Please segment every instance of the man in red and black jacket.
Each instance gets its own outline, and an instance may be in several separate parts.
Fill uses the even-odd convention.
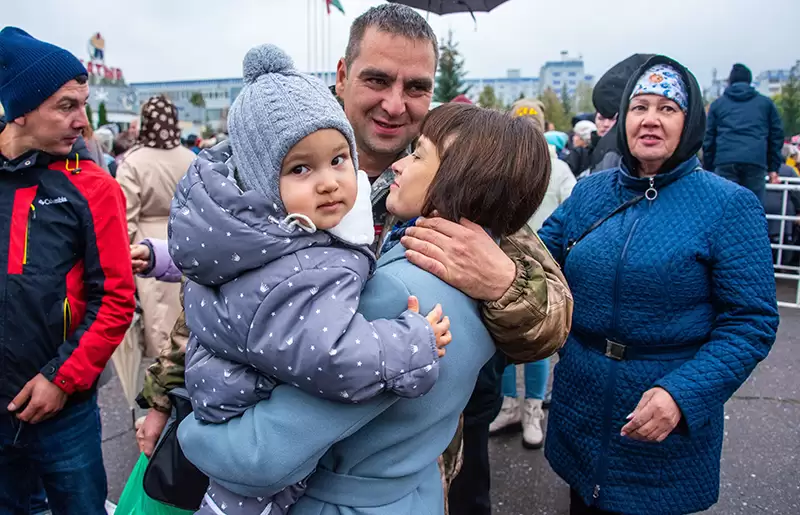
[[[28,513],[31,498],[41,478],[53,514],[105,514],[106,478],[101,454],[99,412],[96,397],[96,381],[131,323],[134,307],[134,288],[127,234],[124,196],[115,180],[90,160],[80,135],[89,124],[84,110],[89,93],[85,68],[71,53],[34,38],[18,28],[8,27],[0,31],[0,99],[8,121],[0,124],[0,513]]]

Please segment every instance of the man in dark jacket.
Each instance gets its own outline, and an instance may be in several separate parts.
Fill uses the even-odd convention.
[[[763,201],[766,188],[765,177],[769,171],[770,181],[777,182],[784,136],[780,116],[773,102],[768,98],[758,93],[752,85],[752,72],[743,64],[734,64],[729,77],[729,86],[722,97],[713,102],[709,110],[706,134],[703,147],[704,167],[751,190]]]
[[[18,28],[8,27],[0,31],[0,98],[8,123],[0,123],[0,513],[29,513],[32,498],[43,483],[53,513],[104,515],[107,487],[101,449],[99,411],[95,394],[97,379],[128,328],[134,311],[134,291],[127,237],[124,197],[114,178],[90,160],[80,134],[88,125],[84,107],[89,93],[86,71],[81,62],[67,51],[35,39]]]

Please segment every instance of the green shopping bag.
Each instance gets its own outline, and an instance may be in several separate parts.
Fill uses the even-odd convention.
[[[143,454],[141,454],[131,473],[121,496],[114,515],[192,515],[195,511],[189,511],[176,508],[163,504],[148,497],[144,490],[143,483],[144,474],[148,464],[148,458]]]

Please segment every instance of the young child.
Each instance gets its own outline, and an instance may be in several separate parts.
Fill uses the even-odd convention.
[[[170,217],[169,242],[171,257],[187,278],[184,305],[191,336],[186,352],[186,381],[197,419],[210,423],[225,423],[269,396],[278,383],[288,383],[320,397],[343,402],[361,402],[387,391],[405,397],[416,397],[428,392],[438,378],[438,360],[450,339],[449,322],[438,305],[426,318],[417,313],[411,298],[408,310],[399,319],[368,321],[356,311],[362,290],[376,263],[368,248],[374,237],[368,179],[363,171],[358,173],[354,133],[336,99],[320,81],[296,71],[290,58],[276,46],[266,45],[250,50],[244,60],[244,86],[229,112],[230,151],[212,149],[207,155],[218,159],[198,158],[179,184]],[[212,482],[198,514],[284,514],[302,493],[304,482],[283,490],[270,499],[241,497]]]

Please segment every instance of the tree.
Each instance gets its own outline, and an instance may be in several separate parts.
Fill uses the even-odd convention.
[[[792,72],[787,82],[783,86],[780,93],[774,97],[774,101],[781,116],[786,136],[791,136],[800,133],[800,81],[794,72]]]
[[[205,107],[205,101],[203,95],[199,92],[193,92],[190,97],[190,104],[196,107]]]
[[[495,91],[493,87],[487,84],[482,91],[479,96],[478,102],[477,102],[480,107],[491,109],[503,109],[504,106],[501,100],[497,98]]]
[[[434,97],[434,101],[444,103],[448,102],[462,94],[466,94],[469,90],[469,86],[465,86],[464,79],[466,73],[464,70],[464,62],[457,47],[457,43],[453,41],[453,32],[449,30],[447,40],[442,43],[440,47],[439,69],[436,79],[436,85]]]
[[[94,128],[95,127],[93,119],[93,114],[92,110],[91,105],[87,103],[85,107],[86,114],[90,127]]]
[[[578,84],[576,91],[576,97],[577,111],[583,113],[590,113],[595,111],[592,99],[593,89],[589,83],[582,81]]]
[[[564,106],[556,93],[552,89],[548,88],[541,94],[540,99],[544,105],[546,120],[553,123],[557,130],[567,132],[571,129],[571,122],[570,118],[564,110]]]
[[[104,102],[100,102],[98,109],[98,119],[97,126],[100,127],[104,125],[108,124],[106,107]]]
[[[562,88],[561,95],[561,101],[563,108],[564,113],[566,114],[568,118],[571,118],[573,114],[572,109],[572,99],[570,98],[566,84],[564,84]]]

